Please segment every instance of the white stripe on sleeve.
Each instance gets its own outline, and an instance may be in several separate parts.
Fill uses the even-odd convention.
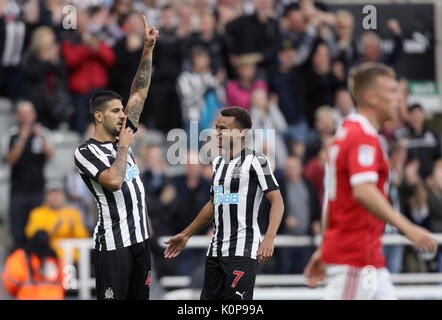
[[[350,177],[350,185],[353,186],[364,183],[371,182],[373,183],[377,183],[378,179],[378,175],[376,172],[372,171],[369,171],[365,172],[354,174]]]

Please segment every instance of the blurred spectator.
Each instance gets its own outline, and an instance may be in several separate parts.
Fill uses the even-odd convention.
[[[38,119],[42,124],[50,129],[58,128],[62,124],[68,125],[69,116],[73,112],[71,103],[71,99],[67,89],[67,76],[65,67],[60,58],[60,49],[55,37],[53,30],[49,27],[43,26],[34,30],[29,48],[24,55],[23,66],[23,70],[26,76],[26,97],[35,105],[37,113]]]
[[[67,34],[68,38],[61,43],[61,52],[68,69],[69,85],[69,89],[72,94],[73,102],[75,106],[75,110],[73,122],[73,129],[82,134],[90,121],[89,110],[89,98],[98,90],[106,88],[109,82],[108,75],[108,70],[115,62],[115,55],[112,49],[90,32],[91,25],[88,14],[83,11],[77,11],[77,29]]]
[[[438,160],[434,166],[432,174],[429,178],[428,183],[428,189],[429,219],[429,228],[432,232],[437,233],[442,233],[442,160]],[[439,273],[442,273],[442,249],[439,245],[439,250],[437,256],[438,265],[438,269]]]
[[[284,13],[284,16],[281,21],[282,28],[281,33],[282,41],[287,40],[291,42],[291,46],[296,49],[296,53],[292,58],[292,64],[298,66],[306,62],[313,50],[317,35],[312,28],[308,28],[309,23],[307,18],[300,9],[298,3],[294,3],[287,6]]]
[[[176,80],[181,71],[183,56],[182,42],[178,38],[176,32],[176,17],[173,8],[169,6],[164,6],[161,12],[161,26],[159,30],[160,36],[156,43],[153,55],[153,63],[152,78],[146,107],[142,113],[140,121],[148,127],[158,129],[165,133],[174,128],[182,128],[182,116],[180,104],[176,88]]]
[[[402,211],[401,202],[399,191],[399,187],[404,179],[405,169],[404,171],[407,154],[407,149],[396,142],[391,142],[389,148],[389,162],[390,166],[389,183],[389,199],[393,207],[399,215]],[[403,245],[384,245],[383,249],[385,256],[388,270],[392,273],[400,273],[403,265],[404,247]],[[385,234],[399,234],[397,228],[387,223],[385,227]]]
[[[328,12],[328,8],[323,1],[313,0],[298,0],[299,6],[302,12],[307,18],[314,26],[318,26],[324,23],[326,24],[333,25],[335,24],[335,18],[333,13]]]
[[[46,231],[39,230],[35,234],[29,241],[25,249],[17,249],[7,258],[4,271],[1,276],[4,284],[10,295],[19,300],[60,300],[64,299],[64,292],[63,281],[64,277],[63,268],[63,263],[60,261],[55,252],[49,245],[49,236]]]
[[[356,109],[353,100],[349,91],[346,88],[342,87],[336,90],[335,97],[335,102],[333,112],[333,116],[336,128],[340,127],[348,115],[356,113]]]
[[[276,16],[274,9],[274,0],[253,0],[255,10],[255,14],[241,16],[231,22],[226,26],[225,35],[229,53],[235,56],[246,54],[250,54],[253,58],[265,71],[269,71],[271,66],[274,61],[278,44],[279,32],[278,22],[275,20]]]
[[[10,217],[10,226],[13,239],[13,244],[14,248],[25,246],[25,227],[31,210],[41,204],[43,197],[43,188],[45,183],[44,172],[44,166],[47,160],[53,157],[54,151],[50,141],[50,132],[40,124],[36,122],[36,114],[35,109],[32,103],[28,101],[22,101],[17,104],[16,117],[19,126],[11,128],[5,138],[5,146],[8,150],[5,160],[11,166]]]
[[[327,151],[333,139],[333,136],[326,136],[323,140],[321,147],[317,155],[309,160],[306,164],[304,170],[304,174],[305,178],[309,180],[314,186],[318,197],[318,202],[322,211],[323,200],[324,198],[324,186],[325,166],[327,158]]]
[[[175,188],[172,181],[166,176],[166,163],[160,147],[155,145],[148,146],[144,156],[145,170],[141,177],[146,190],[146,200],[147,208],[154,232],[158,235],[169,235],[173,233],[171,226],[172,220],[170,211],[177,196]]]
[[[419,170],[420,164],[418,159],[412,159],[405,165],[404,178],[399,188],[399,196],[401,200],[401,208],[403,209],[403,213],[415,224],[428,228],[428,217],[429,213],[428,200],[428,195],[421,177],[419,174]],[[426,262],[421,259],[421,256],[417,249],[413,247],[406,247],[404,254],[404,272],[427,272],[427,267]]]
[[[308,33],[314,37],[318,40],[325,42],[330,49],[333,47],[334,38],[330,28],[336,25],[336,21],[335,14],[329,11],[327,7],[324,2],[320,1],[308,0],[299,0],[299,7],[302,13],[308,22]]]
[[[178,17],[177,34],[178,38],[183,39],[188,37],[196,30],[197,20],[197,15],[193,6],[188,3],[180,2],[177,8]]]
[[[185,176],[180,176],[176,178],[176,193],[179,195],[177,204],[177,208],[173,221],[174,234],[181,231],[192,222],[202,208],[209,200],[210,196],[209,191],[211,182],[205,179],[202,173],[203,168],[198,159],[198,152],[188,152]],[[178,275],[191,275],[198,265],[204,264],[205,254],[206,249],[196,249],[190,248],[183,251],[180,255],[178,262]],[[202,235],[206,234],[211,231],[209,226],[204,228],[197,234]]]
[[[271,90],[277,94],[279,102],[279,107],[288,125],[286,132],[286,136],[290,139],[294,139],[302,143],[306,142],[308,131],[308,127],[304,115],[304,103],[303,73],[300,67],[294,66],[295,56],[299,53],[294,48],[291,40],[282,40],[278,52],[278,65],[272,73],[270,79],[270,84]]]
[[[371,31],[368,31],[363,34],[360,39],[362,48],[362,52],[358,60],[357,59],[357,64],[364,62],[381,62],[389,65],[394,68],[403,51],[403,40],[401,28],[399,22],[395,19],[389,19],[387,22],[387,27],[392,33],[394,37],[393,40],[394,42],[393,47],[390,53],[383,53],[381,45],[381,38],[375,33]]]
[[[394,137],[406,146],[408,150],[408,159],[418,159],[420,164],[419,167],[419,173],[423,179],[430,175],[433,169],[434,162],[441,157],[441,149],[440,140],[438,134],[425,125],[425,114],[421,104],[413,104],[409,109],[408,125],[407,126],[396,131]]]
[[[228,24],[238,18],[243,14],[243,8],[241,0],[219,0],[216,5],[217,23],[216,27],[217,31],[221,34],[225,34],[225,29]]]
[[[29,0],[25,1],[17,0],[1,0],[0,5],[0,96],[4,96],[14,99],[22,97],[23,91],[23,74],[20,67],[20,63],[25,46],[25,41],[31,27],[38,22],[39,14],[39,4],[38,0]]]
[[[176,268],[176,261],[164,260],[164,249],[158,243],[159,237],[173,234],[174,230],[173,225],[173,215],[178,199],[175,187],[172,180],[167,177],[166,172],[166,163],[160,147],[153,145],[148,146],[143,160],[145,167],[145,171],[140,175],[145,188],[147,210],[149,214],[149,219],[153,233],[153,241],[151,241],[151,246],[155,268],[159,277],[175,274]]]
[[[402,201],[401,206],[408,217],[411,220],[416,224],[423,226],[426,226],[427,222],[428,212],[427,193],[422,178],[419,173],[420,163],[418,159],[412,159],[407,162],[405,166],[404,179],[399,187],[400,197]]]
[[[45,199],[43,204],[31,211],[28,222],[26,226],[26,235],[29,240],[39,230],[44,230],[49,234],[51,247],[56,251],[59,258],[64,259],[65,257],[62,247],[57,244],[57,240],[73,238],[87,238],[89,234],[82,220],[80,212],[76,209],[66,205],[66,198],[63,185],[51,182],[45,186]],[[74,263],[78,258],[78,252],[74,249]]]
[[[64,29],[62,25],[62,21],[64,17],[64,13],[63,10],[64,6],[69,4],[68,0],[44,0],[39,2],[39,25],[43,25],[51,27],[54,31],[56,35],[58,41]]]
[[[68,205],[74,207],[81,213],[83,221],[89,233],[92,234],[97,222],[98,216],[97,207],[95,204],[93,196],[84,183],[77,169],[73,167],[66,175],[66,193]],[[95,128],[93,124],[90,124],[85,133],[82,140],[85,141],[93,136]],[[138,133],[141,135],[141,127],[139,127]]]
[[[234,79],[227,82],[226,87],[226,101],[228,106],[239,106],[247,110],[250,110],[250,104],[251,94],[255,89],[260,88],[267,90],[267,84],[262,80],[256,78],[256,61],[254,57],[250,55],[243,55],[235,58],[235,67],[237,75],[237,79]]]
[[[358,47],[353,35],[354,31],[354,17],[352,13],[346,10],[338,10],[336,13],[336,29],[337,37],[336,42],[335,55],[336,59],[342,62],[345,69],[345,74],[347,75],[350,67],[352,66],[358,57]]]
[[[186,41],[186,51],[187,65],[191,64],[191,56],[192,48],[197,47],[204,47],[209,52],[211,64],[210,65],[212,74],[223,73],[223,77],[221,83],[224,82],[225,75],[224,58],[224,51],[225,51],[223,38],[215,29],[216,23],[214,14],[209,11],[203,11],[200,16],[200,26],[198,31],[191,34]]]
[[[89,30],[97,39],[106,43],[109,47],[113,47],[117,41],[119,41],[125,34],[124,26],[119,25],[119,18],[116,14],[112,15],[107,7],[102,5],[103,6],[93,6],[88,9],[89,19]],[[123,17],[124,22],[126,18],[126,13]]]
[[[284,132],[287,128],[287,123],[277,104],[277,96],[273,95],[269,98],[266,90],[262,89],[255,89],[252,93],[250,114],[253,125],[253,129],[263,130],[263,142],[255,141],[255,145],[265,145],[270,158],[276,161],[275,169],[283,171],[288,154],[283,137]],[[274,135],[269,133],[269,129],[275,131]],[[255,135],[256,139],[261,135]],[[272,141],[272,136],[274,136],[274,141]]]
[[[158,29],[160,28],[161,20],[160,18],[161,14],[159,0],[138,0],[140,1],[135,1],[133,5],[136,10],[146,16],[148,22],[150,27],[155,27]]]
[[[282,193],[285,204],[285,214],[283,220],[283,233],[289,235],[302,236],[319,234],[320,230],[320,218],[319,205],[316,192],[313,185],[301,175],[303,171],[302,160],[298,157],[288,157],[285,168],[285,180],[282,186]],[[280,273],[302,273],[305,266],[312,252],[312,248],[308,247],[286,247],[278,249],[280,260]]]
[[[133,0],[113,0],[113,5],[111,9],[111,15],[113,20],[120,26],[122,26],[127,17],[133,9]]]
[[[224,89],[220,84],[217,78],[213,76],[210,70],[210,55],[204,48],[196,47],[192,49],[191,57],[192,63],[192,72],[185,71],[180,74],[177,84],[177,90],[180,97],[184,124],[188,131],[190,121],[199,121],[199,130],[203,130],[212,127],[212,121],[217,110],[224,105]]]
[[[316,110],[315,115],[315,130],[311,132],[308,138],[306,146],[306,150],[304,158],[304,163],[306,163],[312,158],[316,156],[319,152],[324,144],[325,140],[330,137],[333,137],[336,128],[335,123],[333,117],[333,109],[329,106],[322,106]]]
[[[66,194],[69,206],[71,206],[79,211],[86,228],[90,234],[92,234],[97,222],[98,214],[95,203],[94,204],[94,199],[84,183],[80,175],[76,169],[71,169],[66,175]]]
[[[138,70],[139,64],[139,60],[142,54],[144,37],[144,24],[142,16],[137,11],[132,11],[127,17],[124,23],[127,29],[126,36],[116,43],[113,49],[115,53],[116,62],[110,71],[110,88],[115,91],[120,93],[123,97],[123,101],[128,101],[130,90],[134,76]]]
[[[306,106],[305,108],[307,121],[310,127],[313,128],[314,122],[314,116],[317,109],[323,105],[334,105],[335,90],[341,86],[345,86],[345,78],[342,68],[338,74],[336,69],[332,68],[332,63],[329,52],[328,46],[324,43],[319,43],[314,50],[311,60],[311,64],[307,68],[305,79],[305,92]]]

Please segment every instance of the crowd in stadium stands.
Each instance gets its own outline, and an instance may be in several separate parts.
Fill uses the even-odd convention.
[[[285,213],[279,234],[317,236],[320,232],[320,213],[324,196],[323,177],[327,148],[337,128],[349,114],[356,112],[346,82],[349,68],[364,61],[380,61],[395,67],[402,54],[403,38],[398,20],[390,19],[385,27],[390,30],[394,45],[388,54],[383,52],[379,35],[368,30],[358,40],[353,36],[354,18],[349,11],[330,12],[320,1],[306,0],[292,1],[250,0],[0,0],[0,95],[15,102],[19,129],[10,132],[5,159],[12,168],[10,218],[14,247],[21,247],[39,215],[65,216],[60,224],[45,222],[43,228],[55,237],[86,236],[93,227],[95,219],[92,200],[75,171],[67,173],[66,197],[77,209],[69,213],[47,208],[49,199],[44,200],[43,165],[53,155],[49,130],[69,129],[84,137],[89,135],[88,99],[98,90],[107,88],[118,92],[127,101],[132,80],[137,69],[143,45],[143,22],[140,14],[145,14],[150,25],[159,28],[160,37],[154,49],[152,82],[140,123],[140,136],[144,127],[165,133],[174,128],[189,129],[189,120],[198,121],[200,129],[211,127],[214,115],[221,107],[235,105],[250,110],[255,128],[276,129],[276,153],[274,167],[285,201]],[[425,125],[425,115],[421,105],[407,105],[407,79],[401,78],[400,83],[402,98],[399,121],[385,125],[383,135],[391,165],[390,198],[395,207],[416,223],[437,233],[442,231],[442,163],[439,136]],[[145,145],[141,140],[138,144],[138,165],[147,191],[146,202],[155,238],[179,232],[194,218],[209,196],[211,165],[188,164],[184,176],[169,176],[163,145]],[[158,275],[199,275],[205,249],[188,249],[178,259],[165,261],[162,257],[164,249],[153,241],[154,264]],[[391,272],[442,271],[442,252],[432,263],[424,262],[412,247],[388,246],[385,251]],[[261,269],[266,273],[300,273],[314,248],[277,248],[273,259]],[[61,9],[70,2],[76,5],[76,30],[65,30],[62,25],[65,15]],[[261,220],[268,218],[268,203],[262,203]],[[390,226],[386,226],[386,233],[398,233]],[[67,229],[57,235],[52,228]],[[210,228],[200,233],[210,236]],[[47,189],[50,194],[61,191]]]

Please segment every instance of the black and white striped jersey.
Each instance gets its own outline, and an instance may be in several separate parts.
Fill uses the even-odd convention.
[[[145,190],[139,174],[131,147],[128,152],[126,175],[121,189],[113,192],[98,183],[98,177],[101,172],[109,168],[115,160],[117,154],[118,144],[118,137],[115,142],[100,142],[94,139],[90,139],[76,149],[74,155],[75,164],[84,182],[93,195],[97,204],[99,213],[99,218],[95,228],[93,237],[96,249],[102,251],[108,251],[132,245],[143,241],[149,237],[149,232],[147,211],[145,203]]]
[[[256,259],[256,255],[261,239],[261,235],[258,223],[258,213],[263,194],[280,188],[273,174],[270,163],[264,155],[256,153],[244,148],[241,152],[228,161],[222,155],[214,159],[212,165],[212,183],[210,192],[213,197],[214,205],[214,234],[207,255],[212,257],[229,256],[244,256]]]

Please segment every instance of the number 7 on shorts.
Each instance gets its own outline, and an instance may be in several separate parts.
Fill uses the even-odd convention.
[[[234,270],[233,272],[234,276],[235,274],[236,276],[232,283],[231,287],[233,288],[235,287],[237,283],[243,275],[245,273],[242,271]]]

